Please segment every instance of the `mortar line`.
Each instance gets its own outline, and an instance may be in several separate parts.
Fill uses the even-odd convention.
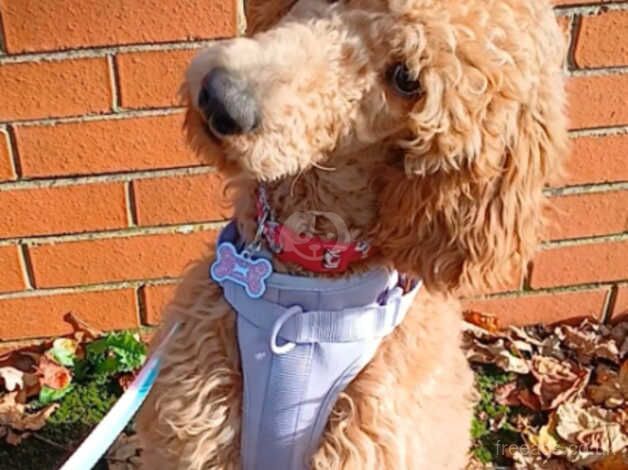
[[[609,289],[616,284],[620,284],[628,281],[628,279],[620,280],[586,283],[571,285],[546,287],[527,290],[501,292],[488,294],[465,298],[464,300],[486,300],[510,298],[522,298],[540,295],[548,295],[572,292],[583,292],[592,291],[605,288]]]
[[[157,278],[107,282],[73,286],[48,288],[36,288],[32,290],[24,291],[18,291],[0,294],[0,301],[27,298],[33,298],[57,295],[86,293],[97,292],[104,292],[108,291],[135,288],[142,286],[176,285],[181,281],[182,277],[161,277]]]
[[[112,101],[111,105],[113,113],[118,113],[121,107],[120,102],[119,77],[119,73],[118,68],[116,62],[116,58],[111,54],[106,55],[108,67],[109,78],[112,95]]]
[[[607,66],[591,68],[580,68],[576,65],[574,59],[574,65],[575,69],[571,69],[567,72],[569,77],[598,77],[605,76],[622,75],[628,73],[628,66],[624,65],[618,66]]]
[[[134,184],[130,180],[125,183],[125,198],[127,214],[127,220],[130,227],[136,227],[138,224],[137,209],[136,202]]]
[[[615,126],[609,126],[592,128],[576,129],[568,131],[570,138],[587,137],[597,137],[610,136],[623,135],[628,134],[628,125],[617,125]]]
[[[223,39],[228,39],[228,37],[219,37],[214,39],[187,41],[171,41],[152,43],[139,43],[115,46],[75,48],[71,49],[20,53],[0,57],[0,65],[15,63],[46,61],[57,61],[71,59],[94,58],[102,58],[112,54],[140,52],[164,52],[180,50],[199,49],[210,45],[214,42]]]
[[[544,189],[544,194],[550,197],[554,197],[568,195],[602,193],[628,190],[628,181],[619,181],[621,182],[603,183],[593,183],[576,185],[550,188]]]
[[[580,33],[581,25],[581,16],[576,14],[569,16],[569,42],[567,50],[566,59],[567,74],[571,75],[578,67],[575,60],[575,53]]]
[[[142,285],[137,287],[135,292],[138,310],[138,319],[140,325],[147,325],[147,314],[145,298],[145,289],[146,285]]]
[[[62,124],[67,124],[113,120],[119,120],[127,118],[136,118],[149,117],[168,116],[182,113],[186,108],[182,106],[174,106],[170,107],[161,107],[146,109],[128,110],[124,110],[117,113],[112,112],[99,114],[90,114],[61,117],[56,117],[37,119],[17,119],[6,121],[0,121],[0,124],[10,124],[19,125],[24,127],[35,126],[52,126]]]
[[[48,336],[38,336],[5,340],[0,337],[0,350],[13,351],[35,345],[39,345],[53,340],[57,336],[53,335]],[[150,334],[153,330],[157,330],[159,326],[139,325],[136,327],[122,329],[118,328],[114,329],[105,328],[104,332],[117,331],[127,331],[139,334]]]
[[[20,258],[20,265],[21,263],[23,277],[26,282],[27,290],[31,290],[35,289],[35,280],[33,267],[32,262],[28,249],[25,245],[21,244],[17,246]]]
[[[534,267],[534,261],[530,260],[527,264],[525,272],[523,278],[522,285],[520,291],[524,292],[532,290],[531,283],[532,274]]]
[[[7,141],[10,160],[12,166],[13,172],[18,180],[19,179],[22,178],[23,174],[22,165],[17,145],[17,140],[15,136],[15,130],[11,125],[7,125],[4,129],[6,130]]]
[[[24,237],[17,237],[0,239],[0,246],[14,245],[20,243],[30,246],[36,246],[59,243],[66,243],[73,242],[136,237],[142,236],[172,234],[188,234],[211,230],[218,230],[225,226],[228,221],[203,222],[184,224],[174,224],[157,226],[137,227],[104,231],[79,233],[74,234],[48,235]]]
[[[59,187],[86,184],[106,183],[117,182],[127,182],[137,180],[166,177],[196,175],[215,173],[216,169],[213,167],[205,165],[196,165],[177,168],[154,169],[138,171],[129,171],[117,173],[105,173],[98,175],[88,175],[62,176],[58,178],[50,177],[45,177],[3,182],[0,183],[0,191]]]
[[[559,5],[553,7],[555,13],[559,16],[565,16],[570,13],[574,13],[584,15],[596,15],[608,11],[620,11],[628,9],[628,3],[624,2],[618,3],[605,3],[601,4],[591,0],[589,5]]]
[[[601,319],[601,323],[606,324],[610,321],[616,300],[618,289],[616,284],[611,287],[611,288],[607,294],[603,308],[602,313]]]
[[[3,16],[1,11],[0,14],[0,60],[1,60],[5,57],[7,53],[6,46],[6,33],[4,25],[4,21]]]
[[[6,144],[9,165],[10,175],[14,175],[9,178],[19,178],[19,176],[16,164],[16,159],[14,155],[13,146],[11,137],[9,133],[8,126],[0,126],[0,131],[4,136]],[[5,183],[13,182],[11,179],[4,182]],[[4,184],[0,181],[0,185]]]
[[[547,250],[565,247],[589,245],[601,243],[628,241],[628,231],[625,232],[585,237],[547,241],[542,242],[540,245],[540,250]]]
[[[236,16],[237,36],[245,36],[247,28],[246,8],[245,4],[246,0],[236,0]]]

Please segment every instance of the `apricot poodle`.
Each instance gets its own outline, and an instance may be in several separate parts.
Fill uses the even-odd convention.
[[[147,469],[459,469],[465,466],[472,409],[472,375],[460,348],[461,317],[458,296],[500,286],[526,268],[541,234],[545,199],[542,191],[549,178],[559,173],[567,145],[562,76],[563,39],[548,0],[279,0],[247,2],[248,36],[214,42],[191,62],[182,91],[187,103],[186,132],[202,159],[224,173],[235,213],[227,245],[241,251],[219,253],[228,280],[220,283],[210,278],[210,266],[217,261],[213,250],[189,269],[166,313],[162,332],[178,321],[180,327],[168,346],[159,379],[139,415],[138,424]],[[283,402],[287,387],[274,369],[262,378],[265,361],[299,361],[299,349],[313,355],[347,350],[350,340],[289,340],[290,331],[273,330],[270,349],[255,352],[248,367],[241,361],[260,333],[249,333],[253,323],[266,321],[266,305],[292,314],[292,304],[268,297],[282,274],[292,282],[328,286],[317,292],[321,298],[334,295],[334,286],[357,286],[359,294],[348,295],[371,314],[384,312],[382,294],[401,289],[400,299],[420,291],[406,312],[401,306],[392,324],[360,343],[356,368],[333,394],[330,403]],[[346,298],[331,323],[342,320],[343,335],[363,334],[364,323],[346,326]],[[272,261],[272,278],[251,268],[258,258]],[[325,355],[324,368],[346,360],[347,352]],[[257,406],[276,410],[254,423]],[[242,297],[242,309],[226,294]],[[375,287],[361,288],[371,278]],[[299,432],[309,433],[304,445]],[[254,377],[269,384],[261,388]]]

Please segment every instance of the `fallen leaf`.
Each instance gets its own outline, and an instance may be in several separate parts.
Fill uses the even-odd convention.
[[[77,357],[77,350],[79,345],[76,340],[68,338],[59,338],[54,340],[50,349],[46,351],[46,355],[50,358],[63,366],[72,367]]]
[[[619,372],[616,372],[609,367],[603,364],[598,366],[595,371],[595,383],[587,387],[587,396],[597,405],[603,405],[608,408],[618,408],[628,401],[628,360],[623,363]]]
[[[495,315],[483,313],[476,311],[471,310],[463,311],[463,316],[464,320],[485,330],[491,333],[497,332],[500,328],[498,319]]]
[[[128,435],[122,432],[118,437],[107,453],[106,458],[109,470],[134,470],[140,468],[140,459],[141,449],[138,435]]]
[[[519,406],[521,402],[518,397],[518,393],[519,391],[517,387],[518,385],[516,380],[514,380],[501,385],[495,388],[494,395],[495,399],[499,404],[509,406]]]
[[[557,420],[555,414],[551,414],[548,423],[540,428],[538,435],[529,436],[532,443],[534,443],[541,453],[546,457],[551,457],[560,446],[559,440],[556,435],[556,426]]]
[[[512,457],[514,465],[512,466],[516,470],[571,470],[572,467],[562,460],[556,459],[547,459],[541,456],[537,453],[517,451],[513,453]]]
[[[579,445],[584,450],[607,455],[619,452],[628,445],[628,437],[622,431],[620,424],[614,420],[612,412],[596,406],[588,407],[584,399],[569,403],[563,403],[556,411],[557,420],[556,431],[558,435],[570,443]]]
[[[4,436],[7,442],[19,443],[20,439],[15,435],[15,431],[23,432],[24,431],[35,431],[41,429],[45,424],[50,415],[57,409],[58,405],[54,404],[43,408],[33,413],[27,412],[25,405],[16,401],[17,392],[11,392],[0,396],[0,429],[4,429],[0,434]]]
[[[592,464],[591,466],[591,470],[624,470],[628,469],[628,452],[623,452],[604,457],[602,460],[601,460]]]
[[[495,364],[505,371],[509,371],[521,374],[526,374],[531,371],[528,362],[525,358],[518,357],[512,354],[507,348],[503,339],[499,339],[493,343],[483,344],[475,339],[466,351],[467,359],[472,362],[484,363],[486,364],[490,363]]]
[[[604,358],[616,363],[619,361],[619,349],[614,338],[605,338],[601,333],[600,328],[586,320],[577,327],[565,325],[556,328],[556,336],[562,341],[563,345],[575,352],[579,363],[584,364],[588,364],[595,358]]]
[[[98,338],[103,335],[102,331],[92,327],[86,322],[82,320],[79,316],[72,312],[70,312],[64,316],[64,320],[71,324],[75,331],[75,335],[78,332],[82,332],[91,338],[85,338],[84,335],[80,335],[83,341],[90,339],[94,339]]]
[[[553,357],[539,356],[534,356],[531,362],[531,371],[537,382],[531,389],[539,398],[541,409],[553,409],[570,398],[578,394],[587,384],[590,373],[590,371],[579,367],[575,364],[569,361],[559,361]]]
[[[65,389],[71,381],[71,374],[69,370],[63,366],[53,361],[46,356],[42,356],[38,365],[37,370],[41,377],[41,385],[58,390]]]
[[[0,370],[0,377],[4,382],[4,388],[10,392],[16,389],[24,389],[23,378],[24,372],[21,371],[13,367],[2,367]]]

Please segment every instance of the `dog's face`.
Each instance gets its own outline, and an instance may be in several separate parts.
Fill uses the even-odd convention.
[[[227,160],[258,180],[272,180],[297,173],[317,163],[334,164],[334,155],[354,153],[367,146],[403,135],[407,129],[410,112],[423,104],[425,94],[421,79],[424,43],[419,30],[408,27],[408,20],[392,14],[385,1],[330,2],[326,0],[300,0],[293,5],[286,16],[275,27],[252,37],[218,42],[195,58],[187,73],[187,91],[197,125],[204,126],[205,138],[217,140],[223,145]]]
[[[197,56],[187,71],[184,93],[188,103],[187,128],[192,144],[212,163],[258,181],[272,181],[301,172],[319,164],[331,166],[344,155],[361,156],[361,150],[377,144],[383,159],[370,170],[380,208],[372,236],[379,249],[401,270],[418,273],[430,287],[445,287],[494,285],[529,259],[538,236],[543,186],[558,164],[566,143],[560,70],[563,38],[545,1],[500,0],[489,4],[484,0],[299,0],[253,1],[255,33],[250,37],[219,41]]]

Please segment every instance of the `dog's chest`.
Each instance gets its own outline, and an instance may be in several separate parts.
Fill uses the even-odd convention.
[[[267,280],[266,290],[261,298],[252,297],[241,284],[226,279],[221,282],[226,300],[231,304],[237,315],[237,336],[244,379],[241,447],[243,470],[278,468],[296,470],[309,468],[309,460],[317,448],[332,408],[339,394],[373,357],[382,339],[397,327],[404,317],[419,287],[406,293],[399,285],[399,274],[380,268],[361,275],[336,280],[319,278],[309,278],[273,273]]]

